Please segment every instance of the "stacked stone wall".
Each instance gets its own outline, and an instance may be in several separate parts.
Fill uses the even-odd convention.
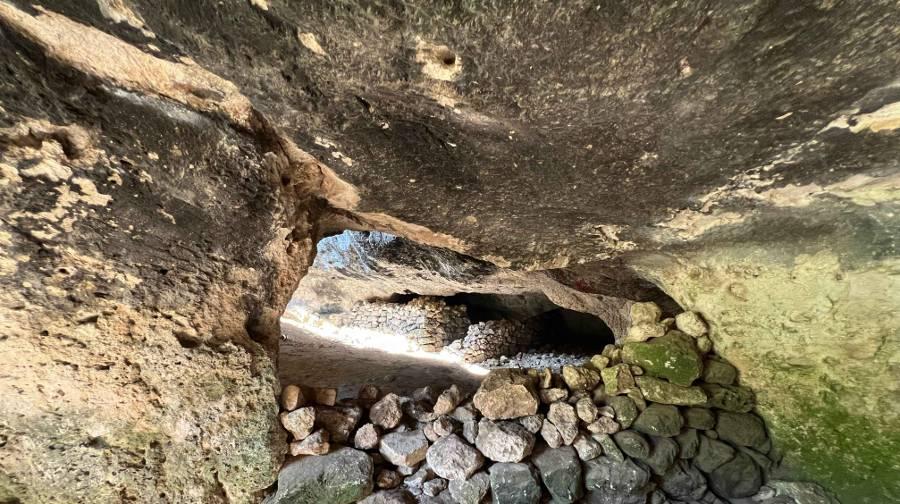
[[[529,324],[511,320],[491,320],[469,325],[465,338],[454,341],[447,348],[449,352],[461,356],[466,362],[477,363],[504,355],[511,355],[528,350],[534,341],[536,332]]]
[[[343,317],[341,322],[344,326],[357,327],[392,334],[404,335],[408,341],[410,350],[418,350],[430,352],[438,352],[453,340],[463,338],[469,325],[469,320],[464,306],[449,306],[442,299],[431,297],[418,297],[407,303],[372,302],[358,303]]]

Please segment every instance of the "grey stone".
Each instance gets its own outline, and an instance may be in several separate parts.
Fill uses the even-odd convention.
[[[689,459],[695,457],[699,448],[700,438],[697,430],[693,429],[687,429],[674,438],[679,446],[679,458],[684,459]]]
[[[447,489],[448,483],[446,479],[440,478],[436,478],[423,483],[423,491],[426,495],[434,497],[439,495],[442,492]]]
[[[544,416],[541,414],[537,414],[524,417],[518,419],[518,422],[530,432],[533,434],[537,434],[540,431],[544,421]]]
[[[624,430],[625,429],[629,428],[637,417],[639,413],[638,409],[633,400],[627,396],[622,396],[618,395],[608,398],[607,403],[615,412],[615,418]]]
[[[563,445],[563,440],[557,428],[548,420],[544,418],[540,433],[545,442],[552,448],[555,448]]]
[[[428,448],[426,458],[430,467],[439,477],[452,480],[466,479],[480,469],[484,462],[484,458],[480,452],[473,447],[469,445],[455,434],[451,434],[435,442],[432,446]]]
[[[480,504],[487,494],[490,488],[490,478],[487,473],[482,471],[475,474],[466,480],[451,480],[449,484],[449,490],[452,497],[458,504]]]
[[[672,438],[651,436],[651,451],[650,456],[643,460],[651,469],[655,474],[660,475],[664,474],[674,463],[678,456],[679,450],[679,446]]]
[[[638,432],[631,430],[624,430],[613,435],[613,439],[620,450],[630,457],[643,460],[650,456],[651,446],[647,439]]]
[[[650,480],[650,473],[630,459],[616,460],[606,456],[601,456],[589,461],[584,462],[584,479],[586,489],[590,491],[609,491],[626,495],[640,493],[646,487]]]
[[[446,415],[442,415],[435,420],[431,425],[435,433],[440,437],[444,437],[459,431],[461,427],[458,421]]]
[[[362,500],[373,491],[373,474],[374,468],[371,458],[363,452],[350,448],[341,448],[329,454],[320,456],[307,456],[286,464],[278,474],[278,489],[273,499],[273,503],[282,504],[315,504],[320,503],[349,504]]]
[[[762,450],[765,447],[768,440],[764,423],[759,417],[750,413],[737,413],[726,411],[722,411],[718,412],[718,420],[715,429],[721,440],[727,441],[739,446],[746,446]]]
[[[798,504],[840,504],[838,500],[830,495],[821,485],[813,482],[785,481],[784,480],[768,480],[767,485],[773,488],[777,496],[791,498]]]
[[[578,434],[578,422],[579,420],[574,408],[570,405],[562,402],[556,402],[550,405],[547,415],[547,419],[551,421],[560,433],[564,444],[570,445]]]
[[[468,420],[463,423],[463,429],[462,431],[463,437],[469,444],[474,444],[477,437],[478,429],[478,422],[475,420]]]
[[[503,419],[511,419],[536,414],[539,404],[536,389],[535,379],[523,371],[511,369],[496,369],[491,371],[481,384],[474,397],[474,405],[485,417],[492,420]]]
[[[702,380],[707,383],[727,386],[733,384],[737,379],[737,368],[728,363],[716,358],[707,358],[704,364],[704,370],[702,376]]]
[[[359,501],[359,504],[415,504],[416,500],[407,490],[398,488],[396,489],[378,491]]]
[[[472,402],[468,402],[458,406],[450,413],[451,417],[461,422],[464,422],[478,419],[478,413]]]
[[[541,487],[537,475],[530,465],[523,463],[500,463],[492,465],[489,471],[492,500],[493,504],[539,504],[541,495]]]
[[[747,388],[738,386],[728,386],[712,384],[701,384],[708,396],[708,407],[720,409],[728,411],[745,413],[751,411],[755,404],[755,396],[751,390]]]
[[[748,497],[756,494],[762,484],[762,473],[752,458],[739,451],[731,460],[721,465],[709,474],[709,486],[719,496],[730,499]]]
[[[677,408],[670,405],[650,404],[644,411],[639,414],[632,427],[636,430],[643,433],[656,436],[671,437],[675,436],[680,432],[683,425],[683,420]]]
[[[413,466],[425,459],[428,446],[428,441],[421,430],[416,430],[407,432],[393,432],[385,434],[381,439],[379,443],[379,451],[386,460],[395,465],[400,466]]]
[[[553,498],[554,502],[565,503],[570,503],[575,501],[583,495],[583,484],[581,463],[575,449],[569,446],[546,449],[532,456],[532,462],[538,470],[544,485],[548,490]]]
[[[603,453],[603,449],[599,442],[595,440],[590,436],[583,433],[579,433],[572,445],[578,454],[580,459],[586,461],[595,458]]]
[[[666,494],[672,498],[685,501],[700,500],[706,494],[707,488],[706,480],[702,473],[695,467],[685,460],[680,460],[671,466],[658,480],[660,488]]]
[[[420,488],[426,482],[434,478],[435,474],[433,470],[427,462],[416,469],[409,477],[405,478],[404,482],[408,487],[415,488]]]
[[[389,393],[373,404],[369,412],[369,416],[372,423],[386,429],[392,429],[398,426],[403,415],[400,398],[397,394]]]
[[[509,421],[494,422],[488,419],[482,419],[479,423],[475,446],[488,458],[497,462],[519,462],[531,453],[533,448],[535,439],[533,435],[518,423]]]
[[[602,446],[605,456],[613,459],[617,461],[621,461],[625,460],[625,457],[611,436],[607,434],[595,434],[591,437],[598,442]]]
[[[727,444],[717,440],[711,439],[706,436],[700,436],[700,441],[697,454],[692,461],[698,468],[706,473],[710,473],[723,464],[732,459],[735,455],[735,450]]]
[[[693,407],[684,409],[683,414],[685,425],[690,428],[702,430],[709,430],[714,429],[716,422],[716,416],[714,412],[708,408],[698,407]]]

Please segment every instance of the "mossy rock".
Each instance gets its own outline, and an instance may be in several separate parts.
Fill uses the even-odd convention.
[[[703,389],[699,387],[686,387],[667,382],[667,381],[648,376],[640,376],[636,378],[637,384],[646,399],[653,402],[665,404],[690,406],[705,405],[707,402],[707,396]]]
[[[693,338],[679,331],[674,330],[661,337],[645,342],[630,342],[625,344],[622,351],[622,358],[625,363],[640,366],[648,375],[666,379],[673,383],[684,386],[690,386],[695,380],[701,376],[703,369],[703,360],[696,348]]]
[[[316,504],[320,503],[339,504],[348,504],[359,501],[370,494],[373,489],[373,477],[374,465],[372,460],[366,453],[350,448],[342,448],[327,455],[304,457],[285,466],[281,471],[278,478],[278,489],[271,504]]]

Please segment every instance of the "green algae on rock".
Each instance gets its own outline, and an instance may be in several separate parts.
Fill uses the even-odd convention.
[[[664,378],[678,385],[687,386],[691,385],[693,381],[700,377],[703,369],[703,361],[696,348],[693,338],[677,330],[673,330],[661,337],[645,342],[629,342],[624,345],[622,351],[622,359],[625,363],[640,366],[648,375],[660,378]]]

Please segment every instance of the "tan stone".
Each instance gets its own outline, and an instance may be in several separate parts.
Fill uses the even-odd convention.
[[[482,382],[474,397],[474,406],[488,419],[511,419],[536,414],[538,407],[538,398],[535,388],[535,379],[520,370],[510,369],[497,369],[490,372]]]
[[[299,407],[305,405],[306,400],[300,387],[292,384],[283,388],[281,398],[281,403],[283,410],[290,412]]]

